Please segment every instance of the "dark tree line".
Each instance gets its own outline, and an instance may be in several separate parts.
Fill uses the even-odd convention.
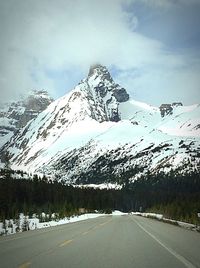
[[[127,176],[120,179],[124,182],[121,190],[113,190],[74,187],[65,185],[61,183],[48,181],[46,177],[40,178],[36,175],[28,179],[24,177],[24,173],[20,171],[17,172],[20,176],[20,179],[13,179],[14,174],[16,178],[16,172],[5,168],[0,171],[0,216],[1,220],[11,218],[16,219],[21,212],[30,216],[35,213],[39,215],[43,212],[48,214],[57,213],[60,218],[79,213],[79,209],[82,208],[89,212],[96,210],[104,212],[117,209],[125,212],[132,211],[149,211],[162,213],[167,217],[173,218],[179,220],[185,220],[191,222],[198,223],[197,213],[200,212],[200,174],[196,173],[189,174],[182,176],[178,175],[173,172],[167,175],[163,173],[155,175],[148,174],[130,184]]]
[[[146,211],[163,214],[166,218],[171,218],[177,220],[181,220],[197,224],[200,224],[200,220],[197,215],[197,213],[200,213],[200,174],[196,172],[190,173],[192,174],[179,175],[172,171],[170,174],[158,173],[160,174],[154,175],[148,174],[148,175],[139,179],[132,184],[128,186],[134,197],[135,210],[138,210],[139,206],[144,211]]]
[[[87,188],[83,188],[64,185],[61,183],[48,181],[45,177],[41,178],[35,175],[30,179],[16,179],[12,178],[13,171],[7,170],[1,170],[0,189],[0,215],[1,219],[16,218],[21,211],[26,215],[31,215],[35,213],[39,215],[43,212],[50,214],[55,212],[58,213],[60,218],[78,213],[79,209],[82,208],[90,212],[95,210],[102,211],[109,211],[114,209],[127,210],[129,209],[128,203],[119,190],[112,190]]]

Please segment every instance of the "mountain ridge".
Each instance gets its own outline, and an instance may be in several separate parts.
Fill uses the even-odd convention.
[[[115,83],[105,66],[97,64],[91,67],[87,78],[81,81],[71,92],[55,101],[22,129],[17,136],[10,140],[2,149],[2,153],[7,152],[12,166],[17,169],[23,168],[32,172],[44,173],[57,179],[70,183],[81,184],[110,182],[115,183],[121,183],[125,177],[132,181],[149,172],[153,173],[162,172],[168,173],[172,170],[181,173],[187,173],[200,170],[200,163],[199,159],[200,147],[199,137],[200,133],[199,105],[188,106],[173,106],[173,112],[162,116],[160,109],[131,99],[124,88]]]

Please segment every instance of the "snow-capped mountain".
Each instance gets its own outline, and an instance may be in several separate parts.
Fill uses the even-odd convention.
[[[104,182],[121,183],[124,177],[133,180],[146,173],[169,172],[173,170],[182,173],[200,170],[200,105],[187,106],[177,103],[172,105],[164,104],[158,108],[130,99],[126,90],[115,83],[105,66],[95,65],[90,68],[87,78],[83,80],[69,93],[63,97],[53,102],[33,120],[28,123],[24,128],[3,147],[1,154],[8,152],[11,164],[15,168],[21,168],[46,174],[69,183],[96,183],[100,184]]]
[[[30,120],[34,118],[41,112],[47,108],[47,106],[54,100],[48,95],[47,91],[43,90],[35,90],[30,92],[30,94],[26,97],[22,98],[22,100],[14,102],[8,103],[1,103],[0,106],[0,148],[21,128],[23,128]]]

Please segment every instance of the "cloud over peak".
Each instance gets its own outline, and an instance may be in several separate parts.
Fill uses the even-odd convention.
[[[155,38],[150,38],[142,34],[138,31],[140,24],[136,12],[128,11],[127,6],[133,8],[137,0],[112,0],[108,1],[80,0],[68,1],[64,0],[52,1],[47,0],[39,1],[21,0],[17,2],[13,0],[0,1],[0,40],[1,44],[0,55],[1,60],[0,65],[0,90],[2,99],[9,99],[34,88],[47,88],[55,97],[63,94],[64,83],[67,85],[64,87],[70,89],[74,84],[83,74],[87,72],[90,65],[95,62],[99,62],[110,67],[114,67],[121,71],[117,78],[120,79],[128,74],[134,76],[132,70],[137,69],[141,76],[148,77],[144,74],[154,74],[156,69],[166,71],[182,68],[185,64],[184,59],[181,55],[171,53],[167,47],[159,40]],[[174,2],[169,0],[160,1],[150,0],[151,1],[142,0],[145,5],[168,6]],[[133,88],[129,83],[128,88]],[[184,0],[180,0],[177,2],[185,2]]]

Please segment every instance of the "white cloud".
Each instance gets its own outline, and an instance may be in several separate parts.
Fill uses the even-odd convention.
[[[89,65],[95,62],[101,62],[109,67],[115,65],[123,72],[129,73],[133,68],[141,71],[141,81],[137,80],[132,84],[137,84],[140,89],[142,81],[150,82],[146,77],[146,69],[150,69],[149,74],[154,74],[155,70],[174,69],[184,66],[184,58],[180,56],[167,53],[165,47],[162,43],[143,36],[137,32],[138,21],[136,16],[133,13],[127,12],[122,8],[122,4],[135,2],[127,0],[104,0],[100,1],[94,0],[72,0],[74,1],[60,0],[55,1],[47,0],[40,1],[20,0],[17,3],[13,0],[0,1],[0,40],[1,44],[0,55],[0,92],[3,99],[14,97],[21,93],[33,88],[45,88],[52,92],[55,96],[60,94],[57,84],[56,77],[50,76],[48,70],[57,72],[65,70],[67,75],[67,70],[80,69],[82,73],[86,73]],[[172,1],[157,1],[151,0],[151,3],[164,5]],[[76,75],[80,74],[78,70]]]
[[[200,79],[199,75],[200,71],[200,67],[196,68],[192,67],[178,68],[165,68],[165,67],[161,69],[159,68],[146,68],[139,71],[135,69],[120,72],[117,77],[117,81],[125,86],[129,92],[132,92],[132,97],[138,100],[142,101],[158,106],[162,103],[170,103],[178,101],[182,102],[186,105],[200,102]]]

